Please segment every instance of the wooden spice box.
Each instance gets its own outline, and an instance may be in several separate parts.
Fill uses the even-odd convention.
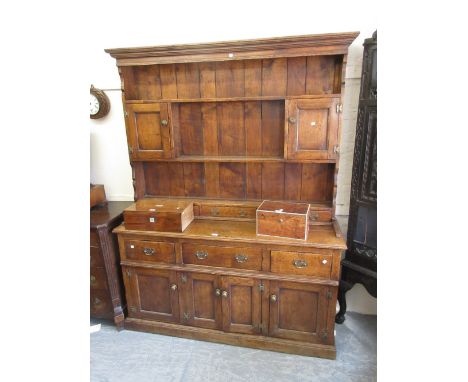
[[[161,199],[149,198],[147,199],[141,199],[124,210],[124,222],[127,229],[167,232],[183,232],[186,228],[194,219],[193,206],[193,202],[185,200]]]
[[[256,213],[257,231],[257,235],[262,235],[307,240],[308,235],[309,215],[310,205],[305,203],[290,203],[282,201],[264,201],[258,208]]]

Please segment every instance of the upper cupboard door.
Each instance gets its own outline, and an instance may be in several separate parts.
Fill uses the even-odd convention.
[[[151,103],[147,104],[127,104],[126,107],[128,115],[128,123],[129,149],[132,160],[148,160],[162,158],[171,158],[173,150],[171,140],[172,133],[171,132],[172,128],[169,116],[169,105],[164,103]]]
[[[338,141],[339,121],[339,114],[340,98],[320,98],[318,99],[300,99],[286,100],[286,129],[287,133],[286,138],[286,159],[332,159],[336,158],[336,154]]]

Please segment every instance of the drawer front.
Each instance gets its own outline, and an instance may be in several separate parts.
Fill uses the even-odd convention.
[[[113,309],[111,300],[109,292],[106,290],[91,290],[90,297],[90,316],[98,318],[113,318]]]
[[[307,238],[308,228],[306,225],[306,215],[280,214],[279,213],[260,211],[257,216],[257,234],[262,235],[299,239],[303,240]]]
[[[285,274],[293,274],[329,278],[331,275],[333,256],[328,254],[318,254],[297,252],[279,251],[271,251],[271,272]]]
[[[107,277],[106,273],[105,268],[91,268],[90,271],[90,285],[91,289],[108,289],[107,282]]]
[[[255,219],[256,215],[256,207],[225,206],[217,206],[202,204],[200,207],[200,216],[220,217],[239,218],[251,219]]]
[[[176,259],[175,256],[175,247],[174,243],[162,242],[139,241],[131,240],[127,240],[125,243],[125,255],[127,259],[132,260],[138,260],[145,261],[169,263],[174,264]]]
[[[188,264],[244,269],[257,270],[261,270],[262,256],[262,251],[260,248],[244,247],[236,247],[214,246],[192,244],[188,243],[182,245],[182,249],[183,263]]]
[[[100,245],[99,237],[97,231],[91,230],[90,233],[90,246],[97,247],[101,246]]]
[[[90,267],[104,267],[104,262],[100,248],[91,246],[90,249]]]
[[[309,221],[310,223],[319,222],[330,222],[332,218],[332,214],[330,210],[311,210],[309,213]]]

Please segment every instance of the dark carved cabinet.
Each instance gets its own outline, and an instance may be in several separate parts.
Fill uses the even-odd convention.
[[[366,39],[364,45],[363,65],[357,122],[352,176],[350,210],[347,239],[348,249],[342,263],[342,274],[340,282],[338,299],[340,306],[340,310],[336,317],[336,322],[341,323],[345,321],[346,303],[345,293],[356,283],[361,283],[372,296],[377,297],[377,32],[374,32],[372,38]]]
[[[120,259],[116,237],[111,231],[117,226],[123,222],[123,209],[129,206],[130,202],[107,202],[106,204],[95,206],[90,211],[90,316],[94,318],[105,319],[113,319],[118,329],[123,329],[124,311],[125,306],[121,272],[120,274]]]

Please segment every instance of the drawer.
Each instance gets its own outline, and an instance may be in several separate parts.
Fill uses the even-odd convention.
[[[232,206],[221,206],[205,204],[200,205],[200,216],[220,217],[241,218],[251,219],[255,219],[256,215],[256,207]]]
[[[174,243],[164,242],[126,240],[125,243],[125,255],[128,260],[136,260],[169,263],[174,264],[176,259],[175,254],[175,247]]]
[[[108,289],[107,282],[107,277],[105,268],[91,268],[90,271],[90,285],[91,289]]]
[[[309,221],[310,223],[321,222],[330,222],[332,218],[332,215],[331,210],[310,210],[309,213]]]
[[[271,251],[271,272],[285,274],[293,274],[329,278],[331,274],[333,255],[296,252],[280,251]]]
[[[246,269],[255,270],[261,270],[262,258],[262,252],[261,248],[245,247],[211,246],[186,243],[182,245],[182,250],[183,262],[186,264],[201,265],[219,267]]]
[[[97,232],[93,230],[91,231],[90,232],[90,246],[99,247],[100,245],[99,237]]]
[[[100,248],[91,246],[90,249],[90,267],[104,267],[104,262]]]
[[[113,308],[110,296],[109,291],[105,290],[91,290],[90,297],[90,316],[98,318],[113,318]]]

